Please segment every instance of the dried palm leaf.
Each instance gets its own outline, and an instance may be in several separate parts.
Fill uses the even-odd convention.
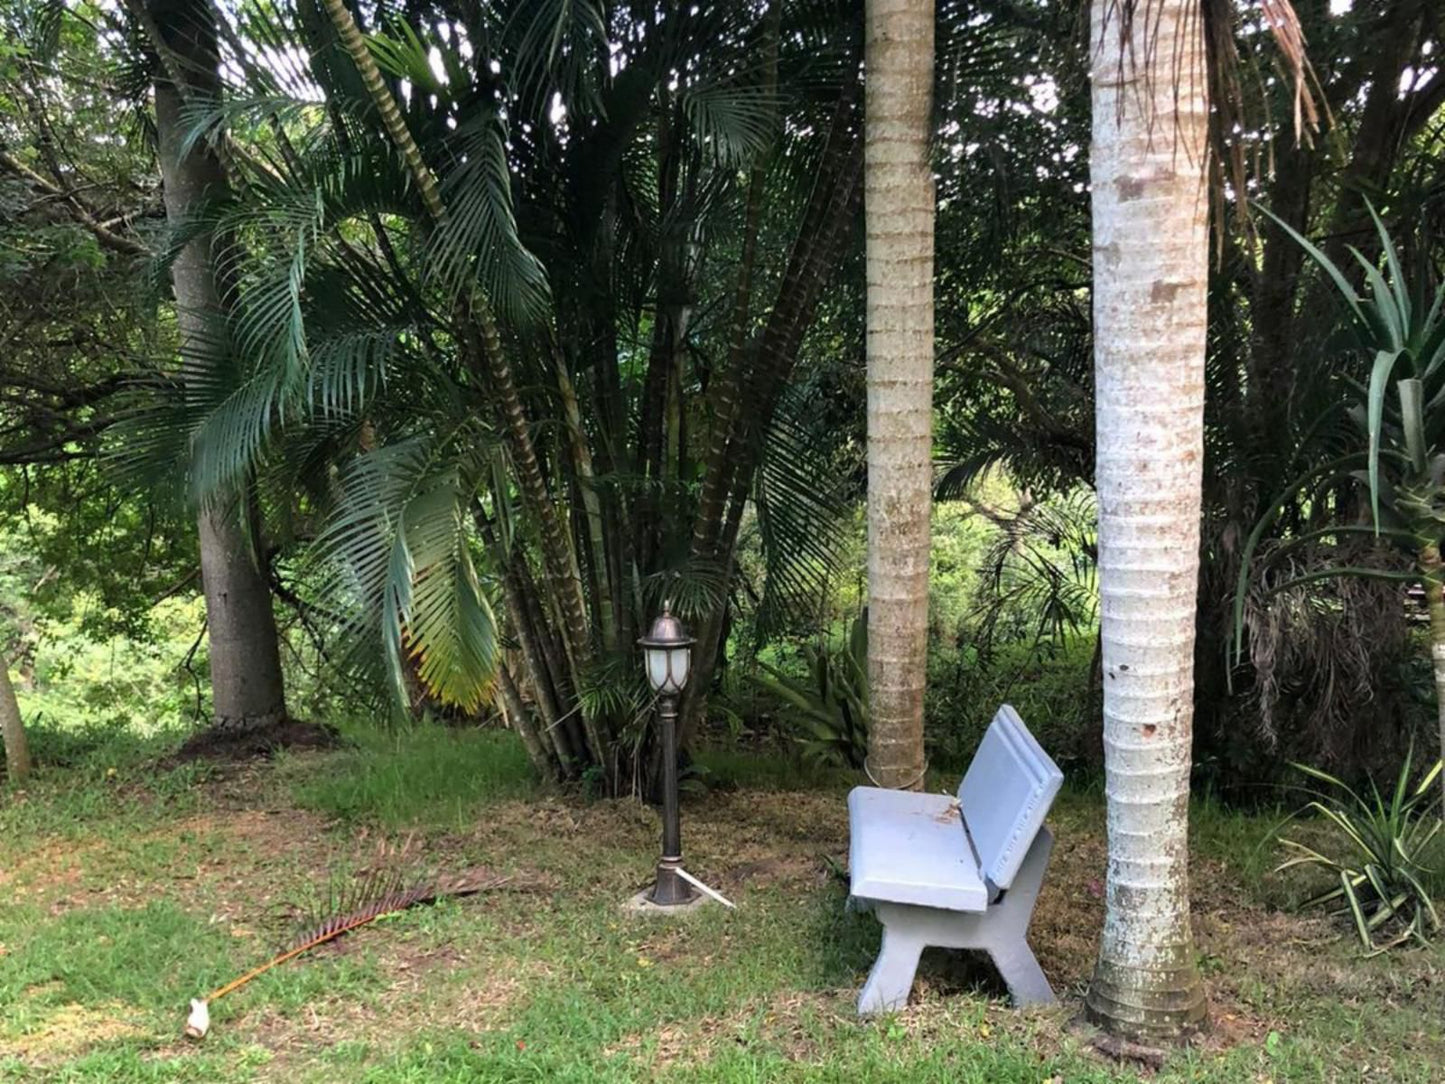
[[[475,894],[498,886],[510,880],[479,867],[449,878],[423,880],[409,879],[406,874],[376,863],[348,888],[328,895],[326,904],[306,922],[304,929],[283,949],[265,962],[214,990],[205,997],[192,1000],[184,1034],[191,1038],[203,1039],[210,1027],[209,1005],[272,969],[343,935],[384,917],[424,903]]]

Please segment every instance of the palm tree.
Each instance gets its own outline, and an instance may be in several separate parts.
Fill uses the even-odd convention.
[[[157,139],[166,211],[173,232],[186,239],[174,257],[171,269],[187,396],[201,394],[200,386],[210,379],[204,357],[221,335],[225,300],[213,263],[213,237],[193,230],[202,209],[229,196],[227,172],[216,147],[203,140],[191,140],[187,112],[220,101],[221,89],[215,19],[206,0],[150,0],[131,5],[150,35],[160,62],[154,84]],[[200,562],[205,599],[214,717],[217,730],[246,731],[280,723],[287,716],[276,626],[268,580],[257,556],[254,505],[244,481],[204,495],[198,517]]]
[[[866,7],[865,82],[865,208],[867,260],[869,769],[874,780],[886,787],[920,789],[924,778],[923,715],[926,670],[932,467],[931,459],[933,347],[934,186],[930,158],[930,129],[934,55],[934,0],[870,0]]]
[[[337,647],[335,660],[439,710],[474,712],[497,692],[542,774],[645,787],[649,751],[632,641],[667,593],[701,628],[697,688],[724,640],[732,563],[747,507],[768,563],[762,606],[789,615],[818,593],[844,532],[804,415],[787,397],[804,334],[851,231],[861,172],[855,25],[778,28],[784,5],[656,8],[517,1],[458,14],[441,4],[375,14],[323,1],[312,19],[284,3],[236,21],[218,14],[229,87],[225,102],[190,110],[191,138],[235,157],[234,195],[197,220],[221,238],[236,292],[207,398],[155,428],[194,434],[201,490],[222,491],[249,477],[293,535],[279,565],[300,604]],[[724,265],[736,222],[745,236],[742,268]],[[775,42],[777,65],[752,60],[759,38]],[[694,305],[698,291],[729,296],[732,305]],[[781,250],[757,241],[781,230],[796,240]],[[517,648],[502,669],[501,636]]]
[[[1200,528],[1208,253],[1206,168],[1208,112],[1203,24],[1198,0],[1149,0],[1146,23],[1131,24],[1131,5],[1095,0],[1092,6],[1092,184],[1096,414],[1096,477],[1109,852],[1105,922],[1096,971],[1086,1001],[1089,1015],[1110,1031],[1138,1038],[1172,1039],[1201,1022],[1207,1010],[1190,927],[1187,833],[1193,710],[1193,659]]]

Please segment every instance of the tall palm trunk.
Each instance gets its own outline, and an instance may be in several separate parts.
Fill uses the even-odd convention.
[[[0,656],[0,738],[3,742],[5,757],[6,776],[11,783],[22,781],[29,773],[31,765],[26,737],[15,691],[9,675],[8,664],[4,658]]]
[[[286,712],[278,639],[268,582],[260,567],[245,526],[252,513],[248,494],[241,491],[213,496],[198,515],[200,561],[205,598],[215,722],[222,729],[255,729],[282,721]],[[187,100],[216,100],[220,94],[215,24],[210,6],[202,0],[150,0],[144,11],[161,40],[156,43],[167,61],[155,83],[156,121],[166,214],[172,225],[186,221],[203,202],[225,195],[228,180],[221,162],[204,140],[198,140],[183,154],[187,125],[182,113]],[[186,243],[171,268],[184,370],[193,368],[206,345],[221,341],[215,329],[221,319],[223,300],[213,268],[210,236],[199,236]]]
[[[1205,56],[1199,0],[1147,0],[1133,25],[1116,0],[1093,0],[1091,45],[1093,125],[1091,157],[1099,552],[1106,784],[1109,850],[1105,921],[1097,967],[1086,1002],[1089,1015],[1109,1031],[1140,1039],[1173,1040],[1201,1021],[1207,1010],[1192,943],[1189,907],[1187,828],[1193,706],[1193,657],[1200,532],[1207,264],[1206,95]]]
[[[1432,666],[1437,697],[1437,720],[1441,756],[1445,758],[1445,561],[1437,544],[1431,544],[1422,548],[1418,560],[1418,567],[1422,573],[1430,623]],[[1442,778],[1442,817],[1445,817],[1445,778]]]
[[[924,775],[923,716],[926,665],[930,536],[933,333],[934,187],[929,156],[934,40],[934,0],[869,0],[866,9],[864,163],[867,274],[868,612],[870,703],[869,764],[873,778],[884,787],[920,789]]]

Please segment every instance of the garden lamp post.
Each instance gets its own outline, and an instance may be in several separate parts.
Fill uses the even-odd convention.
[[[663,612],[654,622],[648,634],[637,641],[643,649],[646,674],[650,685],[657,694],[658,720],[662,743],[663,788],[663,831],[662,854],[657,867],[656,880],[648,899],[654,906],[669,907],[690,903],[696,894],[680,874],[681,854],[677,741],[677,703],[689,677],[691,647],[695,641],[670,610],[670,602],[664,602]]]

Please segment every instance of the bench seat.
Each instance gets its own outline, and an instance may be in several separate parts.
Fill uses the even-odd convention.
[[[848,801],[851,830],[849,862],[852,895],[860,899],[910,904],[964,912],[982,912],[988,907],[988,893],[961,819],[958,801],[950,795],[926,794],[859,786],[850,793]]]

